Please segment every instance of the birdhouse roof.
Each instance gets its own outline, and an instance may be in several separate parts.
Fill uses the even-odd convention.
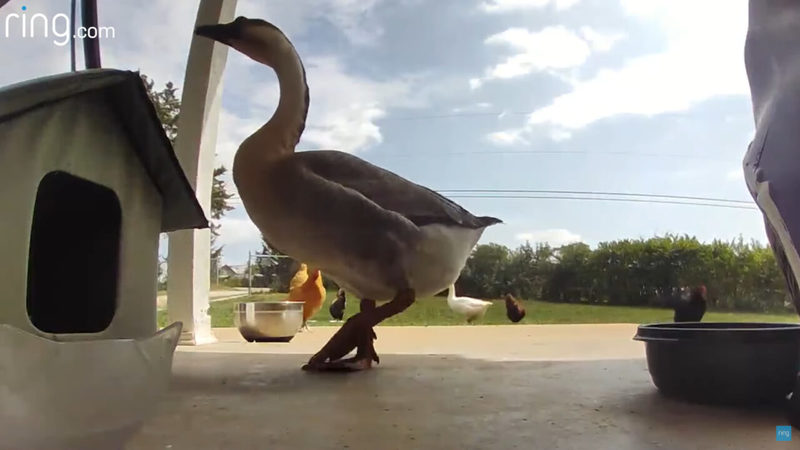
[[[162,198],[162,232],[194,228],[207,228],[209,224],[205,215],[164,131],[155,109],[137,72],[108,69],[93,69],[39,78],[16,84],[0,89],[0,122],[22,115],[28,112],[68,98],[91,92],[103,92],[101,98],[107,101],[126,134],[139,160]]]

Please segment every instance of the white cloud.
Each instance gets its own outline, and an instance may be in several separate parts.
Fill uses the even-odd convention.
[[[483,78],[470,78],[469,85],[472,90],[480,88],[486,81],[516,78],[533,73],[545,71],[569,84],[575,84],[576,80],[571,71],[585,63],[593,52],[607,52],[625,35],[618,32],[600,32],[586,26],[580,28],[578,33],[559,25],[549,26],[535,32],[524,28],[512,27],[488,37],[484,40],[485,45],[508,48],[516,52],[503,61],[486,69]]]
[[[530,115],[526,126],[520,130],[524,134],[536,132],[538,127],[572,129],[579,129],[603,119],[625,114],[651,116],[664,113],[685,111],[702,102],[715,97],[730,95],[749,95],[749,90],[742,53],[747,30],[748,10],[746,0],[708,0],[696,3],[689,0],[621,0],[624,9],[633,19],[645,22],[662,32],[666,40],[666,47],[663,51],[632,59],[620,68],[602,70],[591,78],[575,84],[570,92],[555,98],[550,104],[536,110]],[[708,30],[713,18],[713,34]]]
[[[547,229],[543,230],[536,230],[529,232],[521,233],[516,235],[516,239],[538,243],[547,243],[555,247],[566,245],[568,244],[582,241],[581,236],[566,229]]]
[[[382,142],[382,137],[379,127],[373,122],[385,116],[385,110],[379,107],[377,103],[371,104],[352,104],[345,108],[339,108],[326,112],[322,119],[316,122],[310,121],[302,140],[320,149],[335,149],[347,152],[354,152]]]
[[[193,2],[156,1],[149,3],[146,9],[134,2],[120,2],[109,0],[101,0],[98,6],[99,25],[115,27],[115,39],[101,40],[100,47],[103,66],[121,69],[139,70],[153,79],[159,87],[170,81],[182,87],[185,69],[197,11],[197,4]],[[155,16],[161,20],[152,20]]]
[[[483,11],[490,13],[504,13],[532,9],[540,9],[552,5],[558,10],[565,10],[570,8],[577,4],[581,0],[489,0],[483,2],[480,6]]]
[[[381,0],[330,0],[331,8],[331,20],[339,26],[352,43],[363,45],[373,45],[377,43],[379,37],[383,35],[383,30],[375,21],[365,20],[374,8]]]
[[[560,142],[568,140],[572,137],[572,134],[568,131],[561,129],[553,129],[550,133],[550,138],[555,142]]]
[[[487,70],[484,80],[513,78],[548,69],[567,69],[580,66],[586,61],[591,52],[588,42],[575,33],[562,26],[549,26],[535,33],[523,28],[511,28],[488,37],[484,42],[488,45],[504,46],[518,51],[504,61]]]
[[[486,137],[490,142],[497,145],[504,146],[519,144],[524,144],[528,142],[522,137],[522,133],[518,131],[512,130],[508,131],[500,131],[491,133]]]
[[[262,117],[256,118],[244,118],[228,110],[223,109],[220,114],[217,139],[216,152],[216,162],[223,165],[229,169],[229,174],[232,167],[235,153],[241,143],[250,135],[263,125],[266,120]]]
[[[383,138],[377,122],[392,107],[413,107],[425,105],[429,94],[420,90],[411,91],[416,82],[413,77],[400,78],[386,81],[377,81],[348,73],[336,57],[329,56],[317,56],[304,59],[309,87],[310,105],[305,129],[298,149],[332,149],[355,153],[380,143]],[[231,53],[225,76],[225,98],[235,98],[236,110],[224,109],[221,115],[217,143],[217,161],[230,168],[236,151],[242,141],[269,120],[279,101],[279,88],[273,70],[267,67],[257,67],[254,62],[239,54]]]
[[[217,241],[217,245],[235,245],[245,243],[258,243],[261,239],[261,234],[257,227],[248,219],[237,219],[225,217],[220,220],[220,235]]]
[[[126,69],[139,70],[151,76],[159,84],[171,81],[182,86],[186,61],[197,12],[197,2],[158,0],[148,3],[148,8],[141,8],[137,3],[100,0],[99,11],[99,23],[104,26],[114,26],[117,38],[101,41],[103,66]],[[235,15],[263,18],[278,26],[290,39],[297,40],[296,36],[309,32],[309,26],[316,20],[325,20],[345,35],[351,43],[362,45],[375,44],[383,31],[371,18],[372,11],[383,0],[307,0],[303,1],[279,0],[268,2],[257,0],[239,0]],[[152,20],[157,16],[161,20]]]
[[[583,38],[588,42],[592,49],[598,52],[605,52],[610,50],[616,43],[624,38],[625,34],[621,32],[612,32],[606,33],[597,31],[587,26],[580,27],[580,32]]]
[[[387,81],[377,81],[349,74],[335,57],[315,57],[309,59],[306,65],[311,101],[307,126],[303,138],[303,143],[316,148],[334,149],[350,152],[358,152],[383,141],[376,121],[385,116],[387,108],[397,106],[414,106],[416,100],[410,95],[412,81],[407,79],[399,79]]]
[[[260,18],[270,21],[281,28],[291,40],[295,36],[313,32],[313,26],[320,21],[329,22],[342,32],[351,43],[359,45],[375,45],[383,34],[383,30],[377,22],[372,20],[374,8],[384,0],[275,0],[268,2],[261,0],[239,0],[237,15]]]

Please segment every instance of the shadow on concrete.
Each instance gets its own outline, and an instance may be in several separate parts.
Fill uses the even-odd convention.
[[[159,415],[149,421],[128,449],[283,448],[440,448],[649,449],[781,448],[775,440],[775,426],[787,424],[780,409],[763,408],[752,410],[693,405],[662,397],[652,385],[644,360],[618,360],[563,362],[492,362],[449,356],[421,356],[385,355],[377,368],[366,373],[322,374],[303,372],[300,368],[310,355],[176,353],[173,388],[161,406]]]

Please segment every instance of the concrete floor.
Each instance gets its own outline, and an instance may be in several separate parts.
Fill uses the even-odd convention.
[[[640,343],[631,341],[635,325],[552,326],[471,327],[377,328],[377,348],[383,362],[370,372],[345,374],[317,374],[300,371],[300,367],[334,330],[316,327],[313,332],[300,334],[289,344],[244,344],[233,330],[215,330],[221,343],[199,347],[180,347],[175,357],[173,387],[154,418],[150,419],[126,449],[276,449],[293,448],[410,449],[414,448],[477,449],[693,449],[794,448],[792,442],[775,442],[775,426],[788,424],[780,411],[727,409],[686,404],[661,397],[651,383]]]

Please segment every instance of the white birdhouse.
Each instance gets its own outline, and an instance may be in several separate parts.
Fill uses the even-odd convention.
[[[155,333],[159,232],[208,227],[208,222],[164,132],[138,72],[99,69],[35,79],[0,90],[0,242],[3,286],[0,292],[0,321],[30,333],[55,340],[150,338]]]

